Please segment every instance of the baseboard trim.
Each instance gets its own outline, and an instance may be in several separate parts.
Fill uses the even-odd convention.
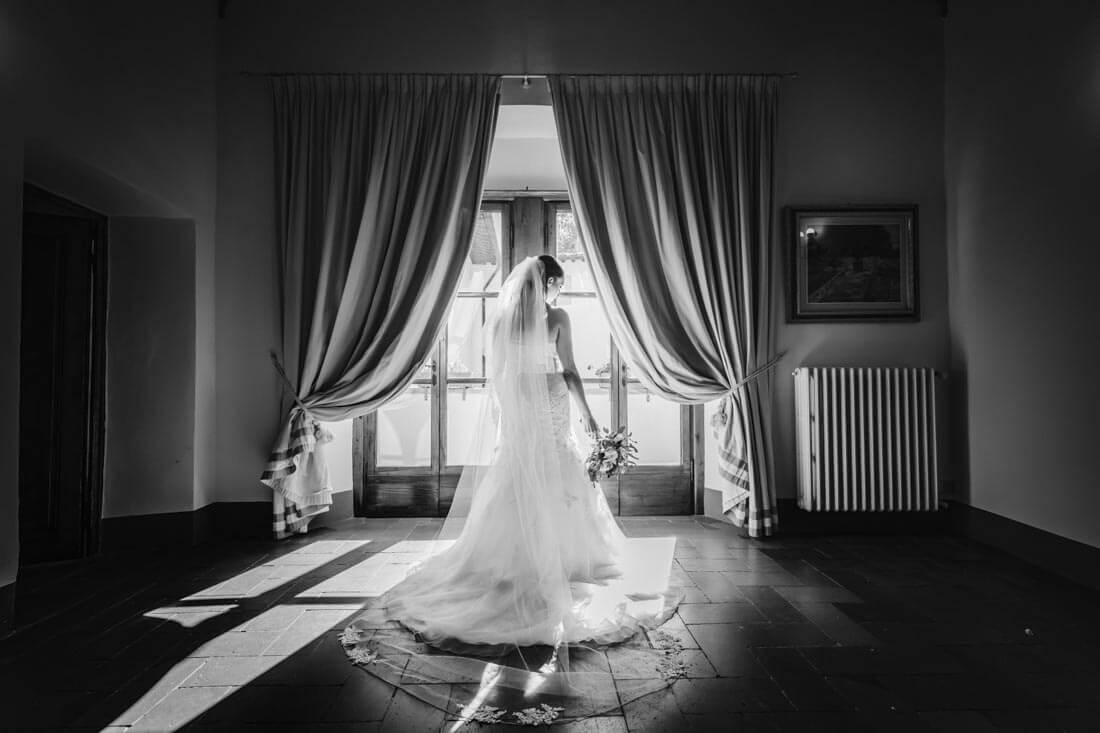
[[[155,547],[188,547],[212,540],[243,540],[270,539],[272,535],[272,506],[270,501],[244,502],[216,502],[193,511],[106,518],[102,520],[101,551],[112,552],[144,549]],[[352,491],[334,493],[332,508],[311,521],[311,527],[324,527],[353,515]]]
[[[1100,591],[1100,549],[960,502],[950,502],[951,529],[955,533],[1002,551],[1045,571],[1096,591]]]
[[[0,587],[0,638],[4,638],[14,630],[14,612],[16,584],[17,583],[13,582]]]
[[[808,511],[798,508],[796,499],[790,498],[776,500],[779,517],[778,535],[870,534],[877,535],[904,534],[945,534],[951,530],[947,511],[853,511],[849,512],[835,511]]]
[[[177,546],[192,546],[203,541],[202,531],[212,524],[213,504],[194,511],[176,512],[103,518],[101,525],[101,551],[107,553],[128,550]]]

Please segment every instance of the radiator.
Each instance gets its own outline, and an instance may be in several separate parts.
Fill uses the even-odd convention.
[[[935,510],[939,508],[936,439],[936,372],[928,368],[871,368],[801,367],[795,370],[796,443],[798,466],[798,507],[814,511],[892,511]]]

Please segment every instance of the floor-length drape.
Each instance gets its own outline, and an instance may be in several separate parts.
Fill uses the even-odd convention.
[[[298,75],[272,78],[275,125],[277,219],[282,317],[282,380],[293,400],[261,479],[276,492],[275,534],[302,531],[309,518],[332,503],[322,445],[332,439],[318,421],[343,420],[370,412],[402,392],[430,352],[449,306],[474,229],[497,114],[499,78],[485,75]]]
[[[722,397],[718,426],[719,464],[725,505],[752,536],[770,535],[777,526],[770,427],[773,355],[772,230],[773,213],[772,182],[777,90],[777,76],[555,76],[549,80],[569,189],[581,237],[590,254],[596,286],[617,344],[644,384],[669,399],[693,404]]]

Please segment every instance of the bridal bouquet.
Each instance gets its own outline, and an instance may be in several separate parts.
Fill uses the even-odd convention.
[[[637,445],[623,426],[617,432],[613,433],[607,428],[603,428],[602,434],[597,435],[594,445],[585,463],[589,479],[594,482],[601,478],[613,476],[617,473],[621,473],[631,466],[636,465]]]

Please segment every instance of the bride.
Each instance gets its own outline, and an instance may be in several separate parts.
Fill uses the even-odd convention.
[[[490,395],[471,455],[484,457],[464,470],[440,537],[443,548],[425,558],[378,600],[383,617],[414,633],[416,640],[452,654],[494,658],[541,644],[553,651],[553,671],[567,671],[569,645],[602,645],[627,640],[641,629],[655,627],[672,615],[679,598],[662,584],[648,588],[623,581],[629,542],[618,527],[599,486],[589,481],[571,424],[569,398],[573,398],[590,436],[598,431],[573,359],[571,320],[565,310],[551,305],[562,288],[565,273],[555,258],[545,255],[524,259],[504,281],[488,331],[487,387]]]

